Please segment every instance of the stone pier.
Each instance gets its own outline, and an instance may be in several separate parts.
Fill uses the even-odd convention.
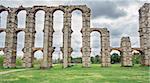
[[[144,66],[150,66],[150,3],[145,3],[139,10],[139,27],[140,41],[140,45],[143,53],[142,54],[142,59],[141,64]]]
[[[121,40],[121,46],[120,44],[122,52],[121,55],[121,66],[126,67],[131,67],[132,65],[132,51],[130,39],[129,37],[122,37]]]
[[[5,43],[4,56],[4,62],[3,67],[7,68],[11,68],[17,66],[15,65],[16,61],[16,41],[17,43],[16,36],[17,36],[15,31],[17,27],[17,18],[16,20],[17,15],[15,11],[16,10],[11,9],[13,8],[8,8],[9,12],[8,11],[7,22],[6,37]]]

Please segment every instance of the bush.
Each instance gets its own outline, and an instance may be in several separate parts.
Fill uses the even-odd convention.
[[[91,59],[91,63],[94,64],[100,64],[101,62],[99,55],[96,55],[94,58],[92,55]]]
[[[21,57],[17,57],[16,62],[16,66],[22,66],[22,61]],[[0,66],[3,66],[4,56],[2,55],[0,55]]]
[[[133,55],[132,60],[133,64],[140,64],[141,56],[139,55]]]
[[[121,59],[121,58],[117,53],[113,53],[111,56],[111,62],[112,64],[119,63],[120,63]]]
[[[42,64],[41,63],[42,59],[38,59],[34,58],[33,64],[36,65]]]
[[[71,58],[71,62],[74,63],[82,63],[82,57],[79,57],[75,58]]]
[[[17,57],[16,62],[16,66],[22,66],[22,62],[23,64],[22,59],[21,57]]]
[[[0,55],[0,66],[3,66],[4,56],[2,55]]]

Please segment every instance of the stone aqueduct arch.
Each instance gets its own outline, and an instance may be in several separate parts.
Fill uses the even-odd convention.
[[[82,37],[82,49],[81,47],[82,55],[82,62],[83,60],[82,66],[85,67],[90,67],[90,55],[91,51],[90,44],[90,33],[93,31],[98,31],[101,35],[101,48],[102,62],[102,66],[105,67],[110,66],[110,49],[111,51],[109,36],[109,31],[105,28],[90,28],[90,22],[91,10],[85,5],[79,5],[65,6],[61,5],[56,7],[56,6],[41,6],[25,7],[21,6],[18,8],[11,8],[9,7],[7,8],[1,5],[0,6],[0,13],[4,11],[8,11],[7,22],[7,28],[5,29],[0,29],[0,32],[6,32],[5,48],[1,48],[1,50],[4,50],[4,57],[5,57],[3,66],[7,68],[11,67],[15,67],[16,55],[17,37],[17,33],[21,31],[25,31],[25,43],[23,51],[24,52],[23,63],[23,67],[33,67],[33,53],[37,50],[42,50],[43,52],[43,60],[41,66],[41,68],[48,68],[52,67],[52,54],[54,51],[55,47],[52,47],[53,33],[54,33],[53,24],[53,13],[58,10],[59,10],[63,11],[64,15],[63,32],[63,47],[61,47],[61,50],[63,54],[63,67],[65,68],[69,66],[71,61],[71,59],[70,61],[72,51],[71,44],[71,35],[73,31],[71,29],[71,13],[75,10],[80,10],[82,13],[82,31],[81,29]],[[143,65],[150,65],[150,44],[147,42],[150,42],[150,23],[147,17],[150,18],[150,11],[149,13],[150,8],[150,4],[144,4],[144,5],[140,10],[140,28],[139,33],[140,31],[140,36],[141,48],[144,54],[143,63]],[[35,30],[35,15],[38,10],[43,10],[45,13],[44,30],[44,43],[43,48],[34,48]],[[17,15],[21,10],[25,10],[27,14],[26,15],[26,25],[25,29],[19,28],[17,28]],[[121,42],[125,44],[121,44],[121,49],[127,49],[127,47],[131,47],[130,43],[130,39],[128,38],[123,38]],[[130,52],[125,50],[124,50],[124,52]]]
[[[101,50],[100,48],[101,52],[100,55],[101,53],[101,63],[102,61],[101,66],[103,67],[110,66],[110,48],[111,50],[110,45],[110,36],[109,38],[110,35],[108,30],[106,29],[108,28],[90,28],[90,34],[92,31],[96,31],[100,33],[101,35],[100,39],[101,38],[100,44],[101,42]]]
[[[52,47],[53,31],[54,33],[53,24],[53,13],[58,10],[59,10],[63,11],[64,15],[63,39],[63,47],[61,47],[61,50],[63,54],[63,67],[65,68],[69,66],[72,49],[71,46],[71,32],[72,34],[71,25],[71,13],[75,10],[80,10],[82,13],[82,31],[81,29],[82,35],[82,39],[83,37],[82,44],[82,49],[81,47],[82,55],[83,67],[90,67],[90,50],[91,52],[90,45],[90,32],[95,29],[90,29],[90,20],[91,10],[85,5],[64,6],[61,5],[57,7],[55,6],[49,6],[51,7],[45,6],[40,6],[26,7],[21,6],[18,8],[7,8],[1,5],[0,8],[0,13],[4,11],[6,11],[8,12],[7,23],[7,28],[5,29],[0,29],[1,32],[5,31],[6,33],[6,39],[4,51],[5,54],[4,67],[15,67],[16,51],[17,41],[17,33],[21,31],[24,31],[25,33],[25,46],[23,50],[24,54],[23,61],[23,67],[31,67],[33,66],[32,61],[33,63],[33,53],[39,48],[34,48],[35,30],[35,15],[37,11],[42,10],[45,12],[44,31],[44,42],[43,49],[41,49],[43,52],[43,60],[41,66],[41,68],[50,68],[52,65],[52,54],[54,51],[54,47]],[[17,15],[21,10],[25,10],[27,14],[26,15],[26,27],[25,29],[19,28],[17,28]],[[105,31],[108,32],[104,29],[105,30],[101,29],[96,31],[98,31],[101,32],[104,37],[105,35]],[[106,66],[110,64],[106,63],[108,64],[103,63],[103,66]],[[103,51],[103,55],[105,54]],[[106,35],[108,35],[107,32]],[[104,62],[106,61],[105,59]],[[104,36],[103,34],[104,32]]]

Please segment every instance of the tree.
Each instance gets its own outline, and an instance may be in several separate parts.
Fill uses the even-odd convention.
[[[95,58],[93,56],[89,59],[91,59],[91,63],[94,64],[95,62]]]
[[[73,58],[72,56],[71,62],[74,63],[82,63],[82,58],[80,57]]]
[[[111,56],[111,62],[112,64],[119,63],[120,63],[120,61],[121,57],[116,53],[113,53]]]
[[[97,56],[92,56],[91,59],[91,63],[94,64],[99,64],[100,63],[100,59],[99,55],[95,55]]]
[[[95,57],[95,63],[98,64],[100,63],[100,57],[101,56],[97,55]]]

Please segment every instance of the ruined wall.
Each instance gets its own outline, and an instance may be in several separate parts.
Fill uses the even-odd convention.
[[[121,54],[121,66],[123,66],[127,67],[132,66],[132,51],[130,39],[129,37],[122,37],[121,40],[121,46],[120,44],[121,48],[122,52],[121,50],[122,53]]]
[[[53,24],[53,14],[56,10],[60,10],[64,12],[64,19],[63,36],[63,47],[61,47],[61,50],[63,54],[63,67],[65,68],[69,66],[71,62],[71,55],[72,51],[71,44],[71,36],[72,32],[71,27],[71,13],[75,10],[80,10],[82,13],[83,24],[82,29],[82,36],[83,38],[82,43],[83,45],[82,50],[83,58],[82,56],[83,63],[83,67],[89,67],[90,65],[90,44],[86,41],[90,41],[90,35],[88,31],[88,28],[90,28],[90,18],[91,12],[89,8],[85,5],[81,5],[63,6],[62,5],[58,6],[49,6],[51,7],[45,6],[40,6],[26,7],[21,6],[18,8],[11,8],[9,7],[7,8],[1,5],[0,6],[0,12],[5,11],[9,12],[8,13],[7,23],[7,27],[5,31],[6,33],[6,40],[4,54],[5,52],[5,58],[3,66],[6,67],[15,67],[16,57],[17,36],[18,29],[17,28],[17,15],[21,10],[25,10],[27,12],[26,17],[26,28],[18,31],[24,31],[25,33],[25,43],[23,51],[24,52],[23,61],[23,67],[33,67],[34,50],[32,50],[37,48],[34,48],[35,32],[36,34],[35,27],[35,15],[37,11],[41,10],[45,11],[45,15],[44,30],[44,36],[43,53],[43,59],[41,64],[41,68],[48,68],[52,67],[52,54],[54,51],[54,47],[52,47],[53,40],[53,31],[54,33]]]
[[[142,65],[149,66],[150,66],[150,3],[145,3],[139,10],[139,27],[140,41],[140,45],[143,53],[142,56],[143,56],[142,59]]]
[[[101,49],[99,50],[101,50],[100,55],[101,53],[101,61],[100,59],[101,63],[101,66],[104,67],[109,67],[111,65],[110,61],[111,63],[110,54],[110,35],[108,30],[106,29],[108,28],[90,28],[90,32],[95,31],[99,32],[101,35],[100,37],[101,41],[100,40],[101,45]]]

